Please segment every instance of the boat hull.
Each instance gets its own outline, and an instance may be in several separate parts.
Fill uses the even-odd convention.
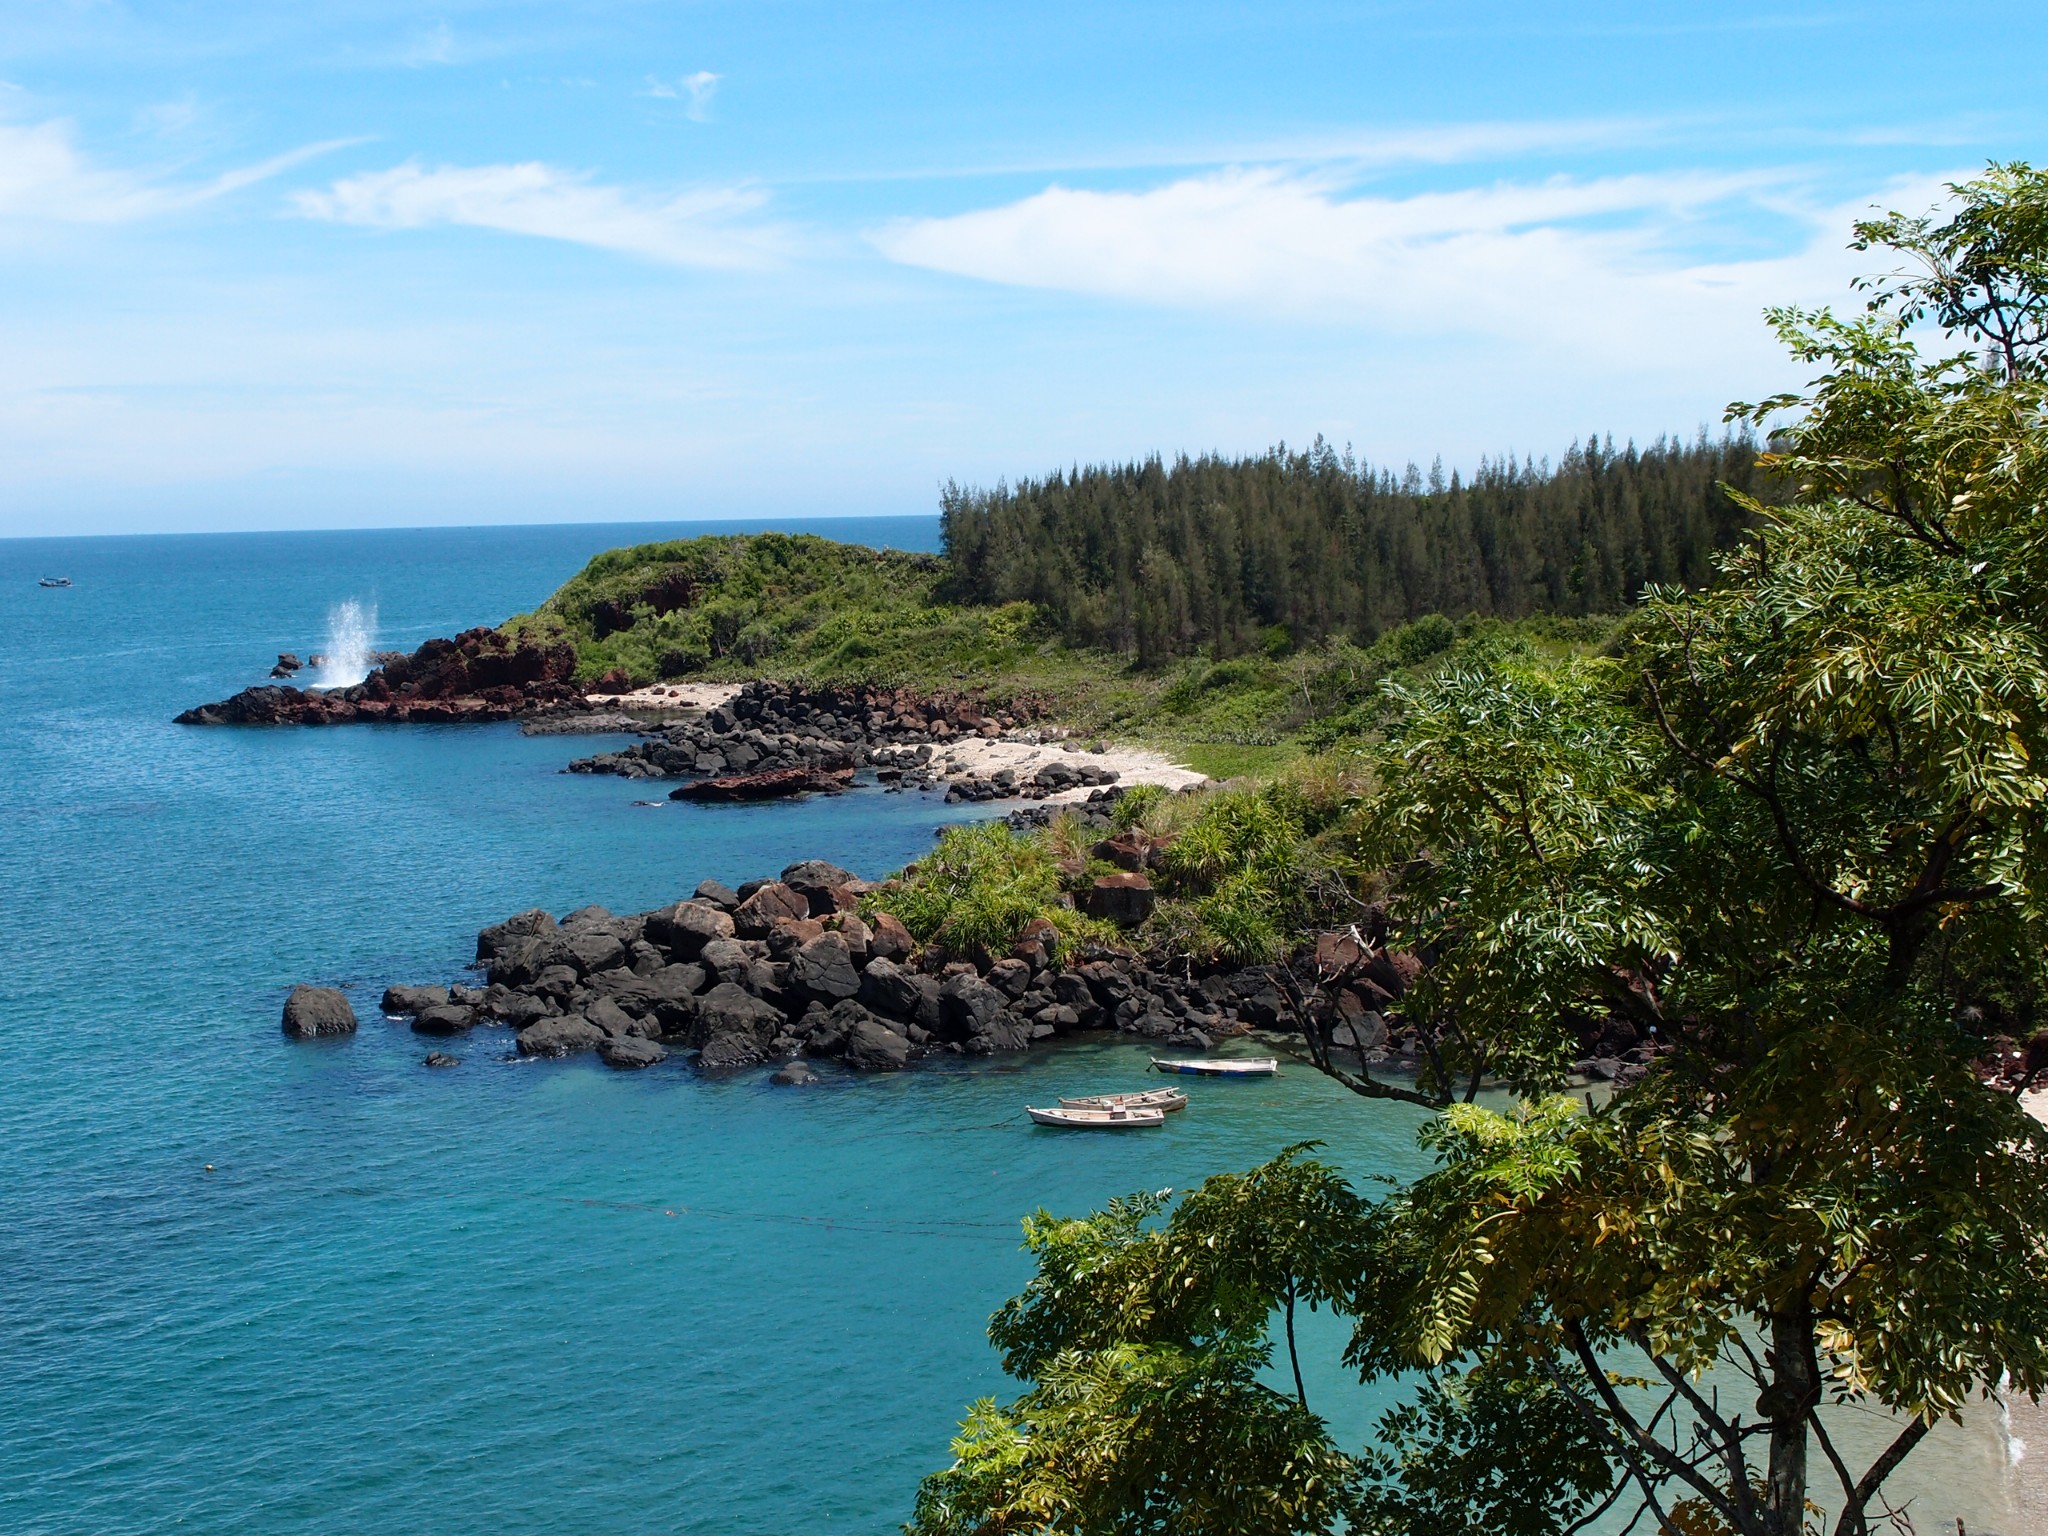
[[[1151,1065],[1155,1070],[1172,1074],[1230,1078],[1277,1075],[1278,1070],[1277,1058],[1247,1058],[1235,1060],[1207,1060],[1151,1058]]]
[[[1035,1123],[1053,1128],[1119,1130],[1158,1127],[1164,1123],[1164,1112],[1159,1110],[1138,1110],[1128,1111],[1072,1109],[1048,1109],[1026,1106],[1026,1112]]]
[[[1174,1087],[1146,1091],[1059,1099],[1060,1107],[1068,1109],[1155,1109],[1170,1113],[1185,1108],[1188,1102],[1186,1093]]]

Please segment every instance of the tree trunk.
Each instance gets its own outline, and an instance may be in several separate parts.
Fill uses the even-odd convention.
[[[1769,1463],[1765,1514],[1774,1536],[1798,1536],[1802,1532],[1807,1490],[1808,1410],[1818,1400],[1820,1389],[1814,1319],[1803,1297],[1794,1309],[1772,1314],[1768,1358],[1773,1377],[1758,1399],[1758,1412],[1770,1422]]]

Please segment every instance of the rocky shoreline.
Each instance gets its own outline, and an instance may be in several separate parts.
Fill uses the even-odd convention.
[[[1066,744],[1073,756],[1046,763],[1028,777],[1006,768],[981,776],[962,753],[964,743],[1003,740],[1050,744],[1066,736],[1058,727],[1033,726],[1034,710],[1027,701],[994,711],[972,695],[936,696],[876,688],[809,688],[756,680],[695,718],[643,727],[648,739],[629,747],[573,760],[567,772],[617,775],[631,780],[698,779],[671,794],[672,799],[762,798],[783,784],[806,789],[845,787],[857,769],[872,768],[877,781],[888,787],[930,787],[946,781],[948,800],[981,801],[1014,797],[1033,798],[1116,783],[1121,773],[1088,760],[1078,742]]]
[[[548,645],[511,641],[498,630],[479,626],[450,639],[430,639],[408,656],[388,656],[358,685],[334,689],[303,689],[284,683],[254,686],[223,700],[189,709],[176,716],[176,723],[196,725],[320,725],[380,722],[447,723],[507,721],[540,711],[582,708],[585,692],[574,684],[576,650],[564,641]]]
[[[391,985],[382,996],[383,1013],[440,1042],[503,1029],[512,1056],[558,1058],[590,1053],[615,1070],[645,1069],[683,1052],[700,1071],[716,1074],[774,1064],[779,1083],[810,1081],[809,1061],[831,1061],[858,1072],[892,1072],[933,1056],[994,1056],[1106,1031],[1181,1049],[1207,1050],[1220,1040],[1252,1034],[1300,1041],[1304,1009],[1329,1046],[1370,1063],[1412,1069],[1419,1058],[1418,1039],[1398,1022],[1398,1002],[1421,973],[1421,962],[1359,930],[1321,935],[1286,966],[1235,968],[1156,963],[1127,950],[1102,948],[1061,956],[1051,924],[1033,924],[1006,954],[962,956],[919,944],[886,909],[886,890],[823,860],[807,860],[734,889],[709,881],[673,905],[624,916],[590,905],[558,919],[536,908],[481,930],[473,959],[483,985]],[[353,1032],[356,1020],[340,992],[301,986],[286,1003],[284,1030],[295,1037]],[[1615,1058],[1581,1063],[1588,1076],[1624,1078],[1640,1067],[1617,1041]],[[1097,845],[1114,863],[1143,865],[1144,851],[1130,833]],[[1146,890],[1144,876],[1135,870],[1096,883]],[[1143,907],[1111,902],[1097,909],[1130,921]],[[427,1065],[453,1066],[460,1060],[437,1048]]]

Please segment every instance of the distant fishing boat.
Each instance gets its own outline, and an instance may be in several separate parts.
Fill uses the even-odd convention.
[[[70,588],[73,584],[70,578],[63,577],[46,577],[40,579],[38,585],[43,588]]]
[[[1155,1109],[1163,1112],[1171,1112],[1185,1108],[1188,1102],[1186,1093],[1178,1088],[1169,1087],[1151,1090],[1078,1097],[1063,1097],[1058,1101],[1064,1109]]]
[[[1188,1075],[1223,1077],[1242,1077],[1276,1075],[1278,1070],[1278,1058],[1204,1059],[1173,1059],[1151,1058],[1151,1067],[1161,1072]]]
[[[1026,1112],[1035,1123],[1051,1127],[1073,1129],[1130,1129],[1162,1126],[1164,1122],[1164,1111],[1157,1109],[1141,1109],[1039,1108],[1026,1105]]]

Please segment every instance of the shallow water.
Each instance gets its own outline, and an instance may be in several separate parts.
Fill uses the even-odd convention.
[[[1413,1111],[1355,1100],[1307,1072],[1254,1084],[1188,1083],[1195,1105],[1156,1133],[1082,1138],[1028,1127],[1024,1101],[1141,1082],[1142,1052],[1113,1044],[790,1092],[757,1073],[706,1083],[677,1062],[627,1077],[581,1062],[515,1063],[498,1032],[460,1042],[460,1069],[424,1071],[425,1043],[374,1010],[384,983],[455,978],[480,925],[524,906],[645,908],[712,876],[733,881],[818,854],[873,876],[916,856],[950,813],[930,797],[868,793],[789,806],[636,809],[647,788],[557,771],[599,738],[523,738],[510,726],[228,731],[173,727],[171,714],[259,679],[276,651],[322,649],[329,611],[347,600],[377,610],[379,647],[403,646],[532,606],[597,550],[666,530],[588,527],[0,542],[0,894],[11,954],[0,1025],[0,1530],[49,1536],[190,1530],[221,1533],[876,1532],[895,1526],[971,1398],[1005,1389],[981,1330],[1026,1274],[1015,1222],[1035,1204],[1076,1211],[1128,1190],[1183,1185],[1314,1136],[1351,1172],[1414,1173]],[[276,1029],[283,992],[301,979],[349,986],[364,1027],[354,1039],[293,1046]],[[1365,1433],[1376,1400],[1337,1381],[1326,1319],[1309,1393],[1350,1438]],[[819,523],[818,531],[911,549],[936,546],[934,518]],[[71,590],[36,589],[41,574],[71,575]]]

